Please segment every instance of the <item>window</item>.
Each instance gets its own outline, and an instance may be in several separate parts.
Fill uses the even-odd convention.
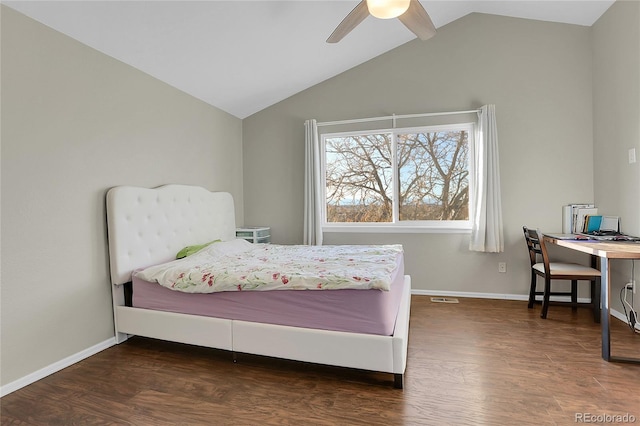
[[[387,227],[441,228],[466,229],[470,228],[469,215],[469,147],[473,140],[473,123],[453,125],[359,132],[324,134],[321,140],[324,153],[322,176],[325,205],[323,223],[325,228],[356,228],[372,227],[376,229]]]

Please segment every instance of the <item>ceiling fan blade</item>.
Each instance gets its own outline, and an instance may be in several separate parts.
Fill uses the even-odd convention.
[[[406,12],[398,17],[403,24],[419,38],[422,40],[426,40],[434,36],[437,31],[428,14],[418,0],[411,0],[410,6]]]
[[[368,6],[367,8],[366,0],[362,0],[342,21],[333,32],[326,41],[328,43],[337,43],[349,33],[369,15]]]

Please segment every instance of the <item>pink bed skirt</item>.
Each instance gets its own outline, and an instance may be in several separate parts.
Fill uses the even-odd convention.
[[[254,322],[309,328],[380,335],[392,335],[399,306],[404,279],[404,263],[403,256],[399,255],[390,291],[370,290],[288,290],[225,292],[205,294],[184,293],[166,288],[156,283],[152,283],[133,278],[133,307]]]

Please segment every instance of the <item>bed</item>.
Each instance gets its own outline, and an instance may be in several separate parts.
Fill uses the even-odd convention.
[[[389,291],[372,290],[270,291],[252,291],[194,294],[175,291],[137,277],[137,271],[175,259],[176,253],[187,246],[218,240],[235,244],[235,213],[232,195],[225,192],[213,192],[201,187],[185,185],[166,185],[153,189],[128,186],[120,186],[108,190],[106,199],[110,265],[116,342],[120,343],[134,335],[226,350],[236,353],[246,353],[320,364],[391,373],[395,388],[402,388],[407,357],[411,280],[404,272],[403,257],[398,255],[398,264]],[[342,320],[326,312],[320,314],[317,321],[305,314],[313,305],[331,306],[342,302],[347,303],[337,311],[355,314]],[[366,311],[376,310],[379,304],[381,312],[375,317],[389,317],[379,323],[366,318]],[[285,321],[275,314],[285,307],[292,308]],[[322,317],[327,323],[319,323]]]

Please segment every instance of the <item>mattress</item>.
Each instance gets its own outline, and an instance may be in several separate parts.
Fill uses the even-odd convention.
[[[294,290],[223,292],[201,294],[180,292],[134,277],[132,303],[134,307],[139,308],[254,322],[327,330],[382,335],[392,335],[401,297],[404,278],[404,259],[401,253],[397,256],[397,266],[393,273],[390,291],[349,289],[335,290]]]

